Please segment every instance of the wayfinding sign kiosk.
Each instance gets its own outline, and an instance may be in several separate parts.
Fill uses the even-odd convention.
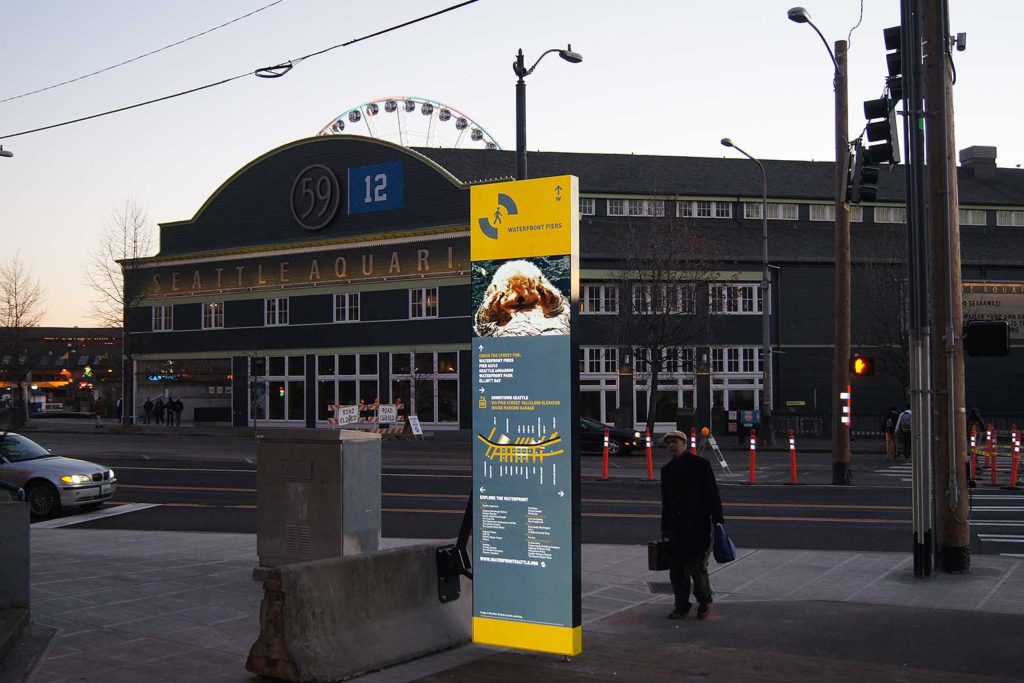
[[[478,643],[568,655],[581,653],[578,413],[578,362],[573,330],[579,288],[578,179],[572,175],[475,186],[471,188],[471,241],[473,318],[473,566],[474,598],[473,641]]]

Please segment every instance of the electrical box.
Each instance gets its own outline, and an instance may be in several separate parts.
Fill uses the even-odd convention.
[[[381,530],[381,442],[379,434],[347,430],[285,429],[266,429],[257,434],[257,552],[261,566],[274,567],[286,564],[375,551],[379,549]]]

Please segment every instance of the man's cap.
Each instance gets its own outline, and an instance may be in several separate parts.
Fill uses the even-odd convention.
[[[689,438],[682,432],[677,430],[673,430],[664,435],[662,441],[667,444],[670,439],[678,439],[685,444]]]

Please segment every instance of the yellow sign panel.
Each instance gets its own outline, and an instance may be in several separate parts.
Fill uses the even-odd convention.
[[[533,651],[572,656],[582,653],[582,626],[564,627],[477,617],[473,617],[473,643],[506,647],[511,647]]]
[[[578,223],[578,177],[569,175],[471,186],[471,261],[483,261],[566,254],[573,253],[574,226]]]

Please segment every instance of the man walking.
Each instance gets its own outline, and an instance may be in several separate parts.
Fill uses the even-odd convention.
[[[675,597],[675,608],[669,615],[669,619],[682,619],[689,613],[691,582],[698,604],[697,617],[703,620],[710,612],[712,593],[707,567],[714,524],[722,524],[724,520],[718,487],[710,463],[701,457],[687,455],[687,438],[681,431],[670,431],[663,439],[674,458],[661,469],[662,493],[662,535],[670,541],[670,560],[669,575]]]
[[[912,443],[911,422],[912,413],[909,404],[898,418],[895,429],[896,433],[900,435],[902,446],[904,463],[910,462],[911,458]]]

